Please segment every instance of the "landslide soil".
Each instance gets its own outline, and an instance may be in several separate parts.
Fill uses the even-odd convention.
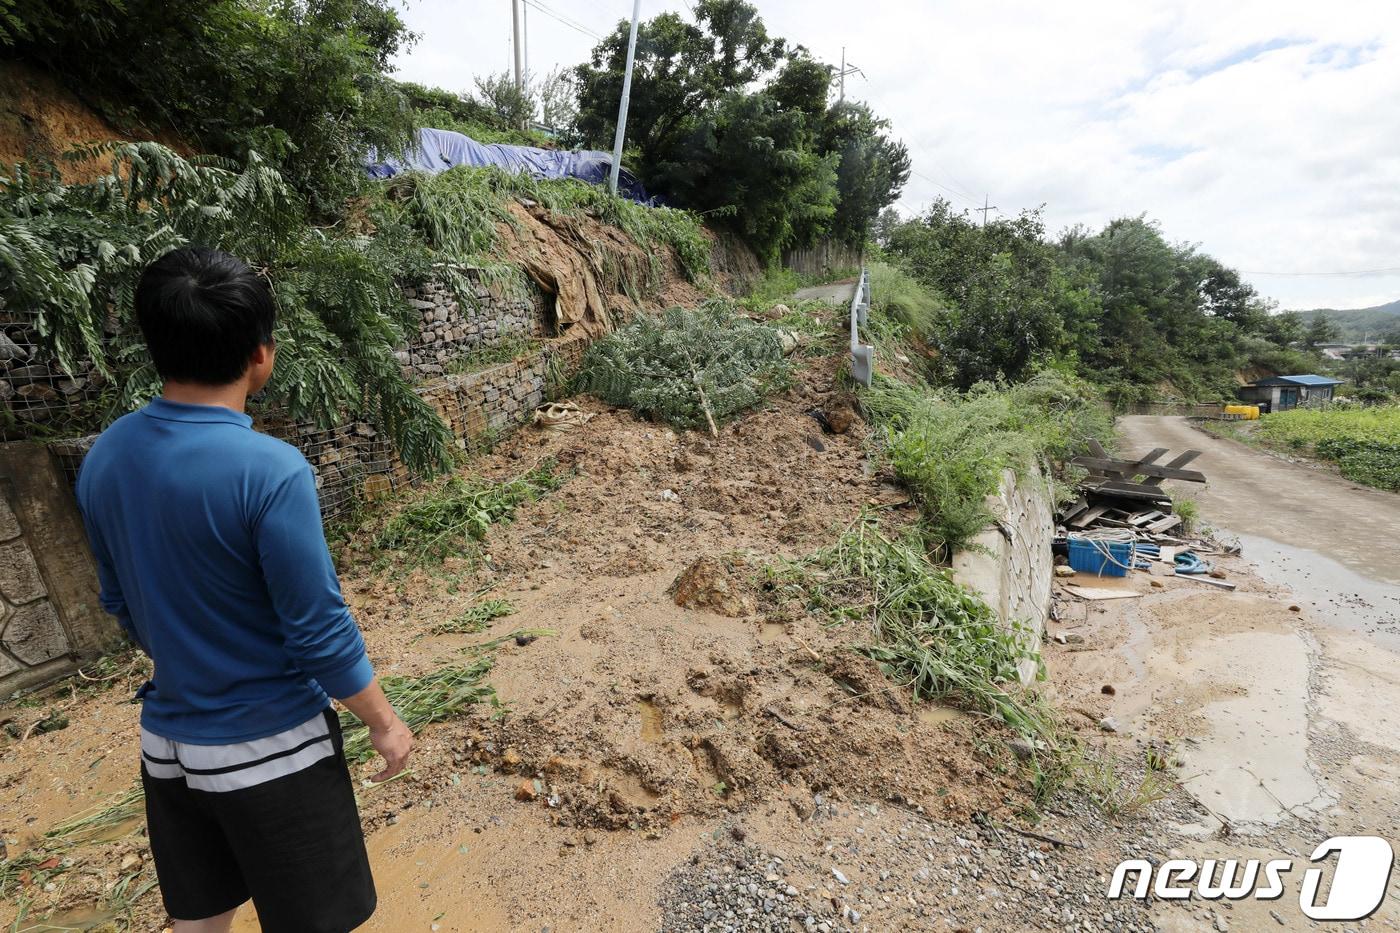
[[[886,507],[889,522],[911,519],[905,496],[868,462],[865,427],[858,419],[844,435],[825,434],[813,410],[850,409],[850,397],[837,385],[838,356],[812,359],[789,392],[712,436],[674,431],[584,398],[577,401],[596,417],[572,433],[521,430],[464,469],[471,475],[505,479],[551,459],[569,474],[566,483],[439,568],[387,571],[370,543],[392,503],[338,547],[343,586],[381,676],[424,673],[463,660],[463,650],[526,628],[551,632],[523,646],[506,637],[490,677],[501,705],[476,707],[460,719],[431,726],[420,736],[411,775],[386,786],[361,790],[362,815],[380,880],[382,910],[369,929],[426,928],[436,913],[453,914],[444,929],[523,929],[543,915],[563,929],[633,929],[657,925],[662,876],[689,857],[701,836],[740,819],[772,823],[779,838],[812,814],[822,800],[867,799],[958,822],[978,813],[1009,819],[1029,801],[1005,749],[984,739],[990,725],[913,701],[850,648],[868,634],[857,622],[834,626],[768,585],[767,569],[828,545],[866,506]],[[127,700],[142,671],[135,661],[102,690],[79,679],[4,715],[24,725],[56,706],[72,721],[64,730],[9,743],[0,762],[0,832],[16,854],[44,829],[128,787],[135,774],[135,707]],[[124,873],[152,877],[140,833],[67,853],[77,861],[50,892],[29,888],[33,913],[90,909]],[[510,599],[517,611],[475,635],[432,635],[430,629],[487,596]],[[133,929],[158,929],[163,919],[156,895],[137,901]],[[688,586],[672,587],[689,567]]]

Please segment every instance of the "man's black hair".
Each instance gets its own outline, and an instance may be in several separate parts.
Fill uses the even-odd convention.
[[[185,247],[165,254],[144,270],[134,295],[137,318],[156,369],[163,379],[212,385],[227,385],[243,375],[256,348],[271,343],[276,317],[275,304],[268,284],[241,260],[225,252],[202,247]]]

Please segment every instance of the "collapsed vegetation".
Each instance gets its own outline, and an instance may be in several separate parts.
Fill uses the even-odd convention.
[[[375,549],[391,552],[401,565],[410,568],[440,563],[449,556],[469,554],[475,543],[483,540],[492,525],[510,520],[522,504],[535,501],[545,494],[559,488],[567,477],[551,462],[546,462],[519,476],[500,482],[490,482],[473,478],[453,477],[444,484],[419,496],[391,517],[374,539]]]
[[[590,347],[575,384],[612,404],[624,406],[682,429],[706,427],[716,435],[720,423],[759,404],[765,395],[788,384],[791,374],[779,331],[736,314],[727,301],[712,301],[694,311],[673,307],[656,318],[642,316]]]

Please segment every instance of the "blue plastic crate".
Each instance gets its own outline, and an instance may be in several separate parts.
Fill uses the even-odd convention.
[[[1134,564],[1135,549],[1132,541],[1107,541],[1072,537],[1068,538],[1068,556],[1070,566],[1078,572],[1086,572],[1102,576],[1123,577]]]

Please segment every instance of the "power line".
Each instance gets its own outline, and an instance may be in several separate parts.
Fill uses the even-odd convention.
[[[545,6],[537,0],[523,0],[526,4],[533,7],[542,13],[571,28],[596,40],[602,41],[603,36],[584,25]]]
[[[984,196],[984,206],[979,209],[983,216],[983,220],[982,224],[985,228],[989,212],[995,210],[1000,210],[995,206],[989,205],[989,198]]]
[[[948,186],[941,183],[929,176],[911,167],[910,170],[911,174],[915,175],[956,197],[968,202],[972,206],[976,206],[975,201],[970,197]]]
[[[1249,275],[1268,276],[1312,277],[1317,276],[1364,276],[1400,273],[1400,267],[1365,270],[1335,271],[1287,272],[1276,272],[1240,270],[1241,274]]]

